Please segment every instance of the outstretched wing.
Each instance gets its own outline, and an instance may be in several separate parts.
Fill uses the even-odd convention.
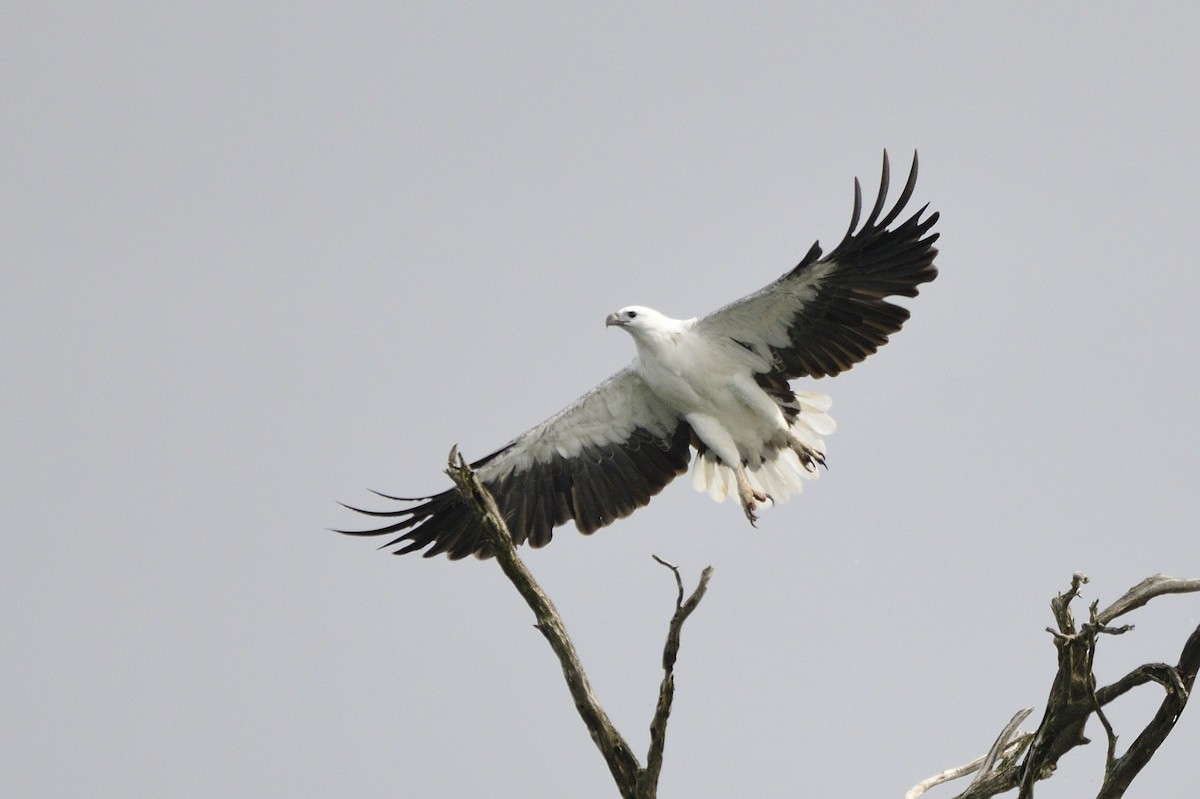
[[[881,219],[889,184],[889,163],[885,150],[879,194],[867,219],[857,231],[862,209],[862,190],[856,178],[854,209],[848,231],[842,241],[825,258],[816,242],[798,265],[770,285],[697,321],[696,330],[712,336],[730,338],[755,352],[773,366],[771,373],[783,378],[836,376],[876,351],[909,318],[908,310],[885,300],[891,295],[917,296],[919,285],[933,280],[938,275],[933,263],[937,233],[928,234],[938,218],[937,212],[921,221],[926,206],[890,230],[913,193],[918,171],[916,154],[905,186],[895,206]]]
[[[516,542],[541,547],[551,540],[553,528],[573,518],[579,531],[589,534],[643,506],[676,476],[686,472],[690,456],[691,428],[660,403],[631,368],[625,368],[550,419],[518,437],[504,447],[471,465],[484,485],[492,492]],[[388,511],[353,510],[394,521],[376,529],[339,532],[363,536],[403,533],[384,546],[404,545],[395,554],[425,549],[425,558],[445,553],[453,560],[473,554],[483,558],[492,555],[486,535],[455,488],[433,496],[413,499],[382,496],[414,505]]]

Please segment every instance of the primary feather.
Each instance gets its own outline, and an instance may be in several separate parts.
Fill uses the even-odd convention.
[[[803,376],[817,378],[839,374],[878,350],[908,319],[909,311],[887,300],[888,296],[917,296],[919,285],[935,279],[936,212],[923,219],[925,206],[893,228],[914,190],[918,167],[916,155],[900,198],[884,216],[890,169],[885,151],[878,197],[861,227],[862,195],[857,178],[850,229],[826,257],[816,243],[797,265],[768,286],[700,319],[677,320],[638,305],[608,315],[607,325],[620,327],[633,336],[638,353],[633,362],[559,413],[471,466],[492,493],[517,543],[548,544],[554,528],[569,521],[588,534],[640,508],[688,467],[692,448],[697,451],[692,484],[719,501],[736,495],[752,524],[759,504],[769,499],[780,503],[801,489],[804,479],[815,479],[826,457],[823,437],[834,431],[826,395],[792,389],[788,381]],[[492,554],[485,534],[455,489],[415,500],[385,497],[410,504],[388,511],[354,510],[388,520],[382,527],[345,533],[356,535],[393,535],[397,554],[423,550],[426,557],[446,553],[451,559]]]

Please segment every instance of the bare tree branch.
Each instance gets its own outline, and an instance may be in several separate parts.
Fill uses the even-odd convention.
[[[1178,666],[1166,667],[1161,664],[1145,667],[1153,680],[1164,687],[1166,694],[1156,714],[1122,756],[1108,767],[1102,788],[1096,799],[1118,799],[1123,796],[1132,781],[1148,762],[1172,730],[1187,702],[1200,667],[1200,625],[1192,633],[1184,646]]]
[[[1010,762],[1014,759],[1010,756],[1014,750],[1022,750],[1032,739],[1031,735],[1022,733],[1016,741],[1010,740],[1015,735],[1020,734],[1019,726],[1032,712],[1033,708],[1026,708],[1016,713],[1002,731],[989,751],[984,757],[978,771],[969,788],[975,787],[984,782],[995,769],[997,761],[1003,753],[1006,761]]]
[[[1008,774],[1016,759],[1032,739],[1032,734],[1021,732],[1019,726],[1032,712],[1032,707],[1017,712],[1002,730],[988,753],[965,765],[944,771],[917,784],[905,794],[905,799],[917,799],[931,788],[971,773],[977,773],[965,792],[959,795],[959,799],[969,799],[975,796],[992,796],[996,791],[991,791],[991,785],[998,775],[1008,775],[1002,778],[1010,784],[1008,789],[1015,785],[1015,777]]]
[[[1190,580],[1173,578],[1159,573],[1147,578],[1132,588],[1112,605],[1097,616],[1098,623],[1104,624],[1126,613],[1144,605],[1153,598],[1168,593],[1183,593],[1200,591],[1200,579]]]
[[[511,535],[492,496],[483,486],[455,446],[451,451],[448,473],[486,530],[497,562],[534,613],[537,627],[546,638],[560,662],[564,676],[575,705],[593,740],[601,751],[622,794],[627,799],[634,799],[640,764],[627,743],[612,723],[594,694],[575,649],[568,636],[560,615],[517,554]]]
[[[674,695],[674,667],[679,649],[682,626],[703,598],[713,570],[711,566],[704,569],[696,588],[685,602],[683,583],[678,568],[655,556],[655,560],[673,570],[678,591],[675,612],[670,623],[663,655],[664,675],[650,729],[651,739],[646,768],[642,767],[625,740],[616,729],[596,698],[558,612],[517,554],[511,534],[493,497],[482,484],[455,447],[451,450],[447,472],[487,533],[492,551],[501,568],[535,614],[537,629],[543,633],[558,659],[577,710],[606,761],[623,799],[654,799],[662,766],[667,724]]]
[[[654,560],[670,569],[674,575],[678,591],[675,612],[670,623],[662,660],[664,673],[655,713],[650,726],[650,746],[647,757],[647,764],[638,781],[638,799],[650,799],[656,795],[658,779],[661,771],[667,724],[674,696],[674,667],[678,653],[683,623],[695,609],[704,595],[713,571],[711,566],[705,568],[692,595],[685,602],[682,578],[676,566],[654,555]]]

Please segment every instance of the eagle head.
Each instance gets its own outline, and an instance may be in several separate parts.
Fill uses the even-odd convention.
[[[615,326],[630,329],[643,329],[657,327],[667,318],[655,310],[641,306],[628,306],[606,316],[606,326]]]

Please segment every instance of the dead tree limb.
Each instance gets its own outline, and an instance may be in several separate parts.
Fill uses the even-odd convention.
[[[560,615],[518,555],[509,530],[492,496],[482,484],[455,447],[451,450],[447,472],[487,533],[493,554],[503,571],[534,613],[538,630],[544,635],[559,661],[575,706],[606,762],[623,799],[654,799],[662,766],[666,730],[674,694],[674,667],[679,649],[682,626],[704,596],[712,571],[711,566],[705,568],[694,592],[685,601],[682,579],[676,567],[655,556],[655,560],[673,570],[678,590],[675,612],[670,623],[663,655],[664,674],[650,730],[651,739],[646,768],[642,766],[623,737],[615,727],[596,698]]]
[[[1200,591],[1200,580],[1183,580],[1158,574],[1144,580],[1102,612],[1094,602],[1089,609],[1089,621],[1077,626],[1071,605],[1089,579],[1081,573],[1074,574],[1068,591],[1050,600],[1057,629],[1049,627],[1058,655],[1058,666],[1038,729],[1033,733],[1022,733],[1015,728],[1029,711],[1017,713],[986,756],[974,762],[927,779],[910,790],[905,799],[915,799],[932,786],[977,771],[977,777],[956,799],[985,799],[1017,788],[1019,799],[1033,799],[1035,783],[1052,775],[1061,757],[1077,746],[1090,742],[1084,735],[1085,724],[1094,713],[1106,732],[1108,749],[1105,774],[1097,799],[1119,799],[1166,738],[1186,705],[1200,666],[1200,626],[1186,640],[1178,665],[1146,664],[1108,686],[1097,688],[1093,667],[1099,636],[1123,634],[1133,629],[1132,625],[1112,627],[1109,623],[1163,594]],[[1137,686],[1153,682],[1163,687],[1165,695],[1158,711],[1123,755],[1116,756],[1117,737],[1102,708]]]
[[[1160,573],[1145,579],[1106,609],[1097,615],[1097,623],[1106,624],[1120,616],[1144,605],[1155,597],[1170,593],[1186,593],[1200,591],[1200,580],[1187,580],[1169,577]]]
[[[1117,799],[1123,795],[1134,778],[1149,761],[1171,731],[1183,710],[1191,693],[1200,665],[1200,625],[1188,638],[1177,665],[1173,667],[1162,664],[1149,664],[1136,670],[1134,674],[1144,673],[1147,681],[1153,680],[1164,688],[1165,695],[1156,714],[1121,757],[1113,759],[1111,752],[1103,786],[1096,799]],[[1125,691],[1113,692],[1114,698]],[[1097,692],[1097,701],[1105,688]]]
[[[917,799],[932,787],[973,773],[977,774],[965,793],[959,796],[966,796],[977,790],[979,796],[991,796],[991,793],[984,793],[989,787],[989,781],[994,779],[995,773],[1004,773],[1028,745],[1032,738],[1032,734],[1020,732],[1019,726],[1032,712],[1033,708],[1027,708],[1019,711],[1013,716],[997,738],[988,753],[965,765],[944,771],[919,783],[906,793],[905,799]]]
[[[654,555],[657,562],[671,569],[674,575],[677,587],[676,609],[671,621],[662,659],[664,674],[655,713],[650,726],[650,745],[647,757],[647,765],[638,778],[638,799],[652,799],[656,794],[658,779],[661,771],[667,724],[674,695],[674,667],[678,653],[683,623],[695,609],[704,595],[713,570],[711,566],[704,568],[697,587],[685,602],[683,582],[678,567]]]

